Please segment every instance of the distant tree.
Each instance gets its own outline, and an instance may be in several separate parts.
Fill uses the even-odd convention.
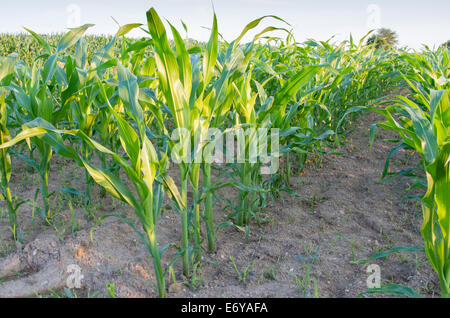
[[[396,32],[390,29],[386,28],[382,28],[377,30],[377,33],[368,38],[367,42],[367,46],[373,44],[378,48],[385,46],[395,46],[398,42],[398,37]]]

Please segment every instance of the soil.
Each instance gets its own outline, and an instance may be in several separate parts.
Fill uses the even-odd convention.
[[[337,150],[340,154],[326,154],[308,159],[304,172],[298,173],[294,168],[290,186],[299,195],[283,194],[265,208],[267,222],[260,225],[252,224],[247,240],[244,233],[233,227],[220,228],[217,233],[217,251],[213,254],[205,252],[202,263],[196,269],[195,279],[188,283],[181,274],[180,260],[174,265],[176,284],[170,279],[168,297],[355,297],[367,290],[367,264],[376,264],[380,267],[382,283],[394,283],[406,285],[426,297],[439,297],[439,280],[427,260],[424,252],[390,254],[386,258],[373,260],[366,264],[356,264],[351,261],[367,258],[377,252],[397,246],[424,246],[420,231],[421,218],[420,200],[407,199],[405,189],[410,186],[409,181],[398,178],[386,183],[379,182],[387,155],[393,144],[385,140],[396,136],[390,132],[378,131],[372,150],[369,146],[369,125],[380,119],[374,114],[365,114],[353,123],[354,130],[346,136],[345,146]],[[34,206],[39,206],[41,202],[39,197],[22,205],[19,210],[20,227],[24,233],[24,245],[15,244],[10,238],[7,215],[4,203],[0,222],[0,297],[61,296],[71,273],[69,265],[76,264],[81,270],[81,287],[71,290],[79,297],[108,297],[107,284],[113,284],[116,297],[156,297],[152,260],[133,229],[117,218],[107,218],[95,226],[93,221],[86,218],[87,213],[80,199],[72,198],[61,192],[57,192],[52,198],[52,209],[56,215],[54,225],[45,224]],[[84,171],[70,162],[54,155],[50,176],[50,191],[67,186],[83,191]],[[132,210],[111,196],[101,197],[99,187],[93,186],[90,213],[96,218],[106,214],[118,213],[139,226]],[[34,198],[40,179],[19,159],[13,158],[12,187],[21,198]],[[157,233],[160,246],[170,243],[179,244],[181,235],[179,214],[167,209],[160,219]],[[418,166],[419,157],[401,150],[393,159],[390,169],[395,170]],[[225,202],[219,200],[214,204],[215,224],[226,221]],[[217,191],[221,195],[236,201],[237,190],[226,188]],[[171,246],[164,255],[163,261],[167,264],[177,250]],[[175,179],[177,172],[174,167],[171,172]],[[364,295],[364,297],[385,297],[377,295]]]

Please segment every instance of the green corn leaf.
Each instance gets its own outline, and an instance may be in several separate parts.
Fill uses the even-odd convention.
[[[421,298],[423,297],[410,288],[406,286],[398,284],[385,284],[378,288],[372,288],[367,290],[367,291],[360,294],[357,296],[360,297],[366,294],[374,294],[391,295],[395,295],[406,296],[414,298]]]
[[[178,65],[179,69],[181,70],[180,75],[180,79],[184,89],[185,96],[190,96],[192,85],[192,72],[190,60],[189,55],[186,49],[183,41],[177,30],[169,22],[176,46],[176,50]]]
[[[273,18],[277,20],[281,21],[289,25],[286,21],[282,19],[277,16],[273,15],[266,15],[252,21],[246,25],[246,26],[238,37],[233,42],[234,47],[236,47],[240,41],[245,35],[247,32],[253,29],[258,26],[260,22],[264,19],[269,18]]]
[[[116,37],[124,36],[132,30],[141,26],[143,25],[138,23],[134,23],[132,24],[128,24],[121,26],[116,34]]]
[[[33,31],[26,28],[23,28],[32,35],[38,42],[46,51],[46,53],[50,55],[52,54],[52,50],[49,44],[39,35]]]
[[[206,55],[204,56],[203,69],[203,75],[204,87],[208,84],[212,77],[216,63],[218,51],[218,33],[217,18],[214,12],[213,21],[213,25],[210,37],[206,47]]]
[[[135,171],[140,171],[140,143],[139,136],[127,121],[125,120],[112,109],[110,109],[111,113],[113,114],[116,119],[118,123],[118,130],[122,146],[132,163]]]
[[[422,116],[420,112],[413,108],[409,107],[405,104],[405,108],[409,114],[414,128],[415,135],[419,140],[421,144],[416,144],[416,148],[420,149],[425,159],[428,163],[432,163],[435,159],[438,153],[438,147],[436,138],[434,135],[432,127],[430,121]],[[410,102],[407,103],[410,104]]]
[[[15,60],[16,60],[13,56],[9,56],[3,57],[5,56],[0,56],[0,82],[7,76],[13,73],[14,72],[14,68]]]
[[[374,254],[370,257],[366,259],[362,259],[354,261],[351,261],[352,264],[365,264],[370,261],[377,259],[384,258],[390,254],[396,252],[402,251],[409,252],[424,252],[424,249],[417,246],[408,247],[404,246],[397,246],[382,252],[378,252]]]
[[[94,24],[86,24],[77,28],[71,28],[69,32],[64,35],[58,43],[57,46],[56,53],[59,53],[69,48],[75,44],[83,35],[86,31],[89,28],[94,26]]]
[[[88,172],[95,182],[96,182],[112,195],[118,199],[126,203],[132,207],[137,211],[139,207],[139,204],[136,200],[131,192],[125,184],[120,180],[118,176],[108,171],[98,168],[93,167],[93,166],[85,161],[83,163]]]
[[[285,83],[281,89],[275,96],[274,106],[281,106],[285,105],[293,98],[294,98],[298,91],[309,82],[310,82],[313,77],[320,71],[321,67],[317,66],[308,65],[304,67]]]
[[[161,88],[176,124],[179,128],[188,126],[188,111],[189,107],[188,102],[188,96],[185,95],[183,86],[181,82],[179,69],[175,54],[172,50],[169,45],[165,28],[155,10],[152,8],[147,13],[147,18],[149,30],[152,37],[155,50],[155,58],[159,76],[158,78]]]
[[[42,72],[44,83],[48,83],[52,79],[55,74],[57,65],[56,66],[57,58],[57,54],[53,54],[55,55],[50,56],[46,62],[44,64],[43,70]]]
[[[147,187],[151,188],[156,177],[156,164],[158,161],[156,150],[150,140],[145,136],[144,139],[142,148],[140,153],[140,157],[142,158],[141,170],[142,168],[143,179],[147,186]]]
[[[162,180],[170,195],[175,201],[177,204],[179,209],[182,210],[186,207],[185,206],[182,199],[177,187],[176,187],[175,183],[171,177],[169,175],[165,174],[166,175],[161,175],[161,180]]]
[[[137,123],[143,123],[143,111],[141,106],[138,101],[139,91],[139,87],[137,81],[137,77],[129,71],[131,70],[124,67],[118,62],[117,70],[119,90],[119,95],[120,97],[127,107],[127,110]]]
[[[24,140],[34,137],[36,137],[44,135],[47,131],[46,129],[38,127],[27,129],[26,129],[20,132],[16,137],[11,140],[0,145],[0,149],[3,149],[8,148]]]

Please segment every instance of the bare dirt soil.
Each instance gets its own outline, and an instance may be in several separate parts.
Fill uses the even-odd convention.
[[[176,285],[170,280],[168,297],[355,297],[367,289],[367,265],[353,264],[352,260],[365,259],[376,253],[397,246],[423,246],[420,230],[421,218],[420,201],[406,199],[407,180],[397,179],[388,183],[379,183],[386,157],[392,145],[384,139],[395,137],[391,132],[382,131],[378,132],[373,148],[369,150],[369,125],[377,120],[375,114],[366,114],[354,122],[354,131],[347,135],[341,155],[329,154],[308,159],[303,173],[293,172],[290,185],[300,196],[285,194],[278,200],[270,203],[265,210],[269,221],[259,226],[253,224],[247,241],[244,233],[232,227],[219,229],[217,235],[217,252],[213,254],[205,252],[202,264],[197,267],[195,279],[189,283],[182,277],[180,261],[175,264]],[[24,245],[17,245],[9,238],[8,221],[4,204],[0,221],[0,297],[55,296],[64,294],[63,290],[71,273],[67,266],[75,263],[81,270],[81,288],[72,290],[80,297],[108,297],[107,284],[113,284],[116,297],[156,297],[152,260],[138,236],[128,225],[116,218],[108,218],[92,229],[94,222],[87,220],[85,210],[80,199],[72,198],[73,211],[68,207],[69,197],[59,191],[52,198],[52,209],[56,215],[54,225],[45,225],[33,206],[40,206],[40,198],[32,201],[40,180],[18,159],[13,158],[12,187],[21,198],[31,199],[19,209],[20,226],[24,232]],[[404,284],[427,297],[439,297],[439,282],[423,252],[410,253],[400,252],[368,263],[380,265],[382,282]],[[55,155],[50,174],[51,191],[67,185],[83,191],[84,171]],[[94,185],[90,213],[97,218],[105,214],[119,213],[139,226],[132,210],[109,196],[101,198],[99,188]],[[161,246],[169,242],[179,244],[181,235],[179,215],[168,209],[160,219],[157,235]],[[392,171],[417,166],[418,157],[401,150],[393,159]],[[225,221],[224,201],[214,203],[215,225]],[[236,201],[237,191],[227,188],[219,190],[220,195]],[[163,257],[164,263],[169,263],[177,249],[170,247]],[[171,174],[176,178],[176,169]]]

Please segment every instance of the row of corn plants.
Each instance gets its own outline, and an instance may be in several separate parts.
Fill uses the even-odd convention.
[[[449,166],[450,154],[450,62],[448,48],[441,47],[435,51],[427,49],[420,54],[416,52],[403,54],[402,58],[409,62],[402,75],[402,80],[410,92],[409,97],[397,96],[392,100],[390,105],[381,110],[376,110],[386,116],[386,121],[379,124],[379,126],[396,131],[400,134],[401,143],[398,147],[415,150],[420,155],[426,182],[426,191],[421,200],[423,215],[421,233],[424,240],[426,255],[439,278],[442,297],[450,297],[450,171]]]
[[[88,212],[93,200],[91,192],[94,183],[102,187],[101,195],[109,194],[131,207],[140,222],[140,229],[132,222],[117,213],[100,217],[116,216],[130,225],[140,236],[153,260],[158,296],[166,296],[166,276],[177,260],[181,259],[183,275],[190,278],[204,251],[214,252],[217,244],[215,234],[220,227],[231,225],[248,233],[253,221],[260,222],[269,194],[282,190],[289,191],[291,161],[297,155],[300,168],[310,153],[320,152],[323,143],[334,143],[347,110],[356,105],[363,105],[391,88],[392,61],[398,53],[388,50],[384,51],[347,41],[339,45],[312,41],[297,43],[289,31],[287,23],[276,16],[265,16],[250,22],[236,39],[230,43],[219,39],[219,28],[214,14],[209,42],[203,44],[184,39],[172,24],[167,30],[155,10],[147,11],[147,26],[135,23],[121,26],[116,35],[93,45],[82,35],[93,25],[85,25],[50,39],[28,30],[34,42],[39,44],[37,56],[22,58],[13,53],[0,59],[0,153],[2,198],[6,201],[12,238],[22,241],[17,210],[25,201],[12,195],[9,184],[12,166],[11,156],[24,161],[38,173],[41,181],[39,189],[42,205],[38,211],[47,224],[53,223],[48,177],[53,156],[58,155],[72,160],[85,171],[84,203]],[[163,210],[166,195],[172,199],[174,209],[180,217],[181,231],[180,244],[167,244],[161,247],[158,242],[158,220]],[[219,144],[218,139],[229,134],[238,141],[237,152],[225,166],[226,179],[213,178],[214,152],[221,147],[225,154],[232,146]],[[218,225],[214,223],[213,202],[220,199],[215,190],[225,187],[237,188],[237,203],[228,202],[232,210],[226,221]],[[137,27],[149,35],[137,40],[127,39],[126,34]],[[162,257],[171,245],[177,248],[171,261],[164,267]],[[178,165],[179,183],[168,174],[171,161]],[[259,30],[260,21],[274,20],[280,27],[272,26]],[[287,34],[286,40],[270,36],[275,29]],[[251,42],[241,44],[243,37],[256,31]],[[273,162],[268,176],[262,173],[268,160]],[[278,161],[284,161],[286,169],[278,169]],[[258,147],[266,148],[263,156],[258,151]],[[168,29],[174,40],[169,40]]]
[[[347,113],[358,112],[362,110],[368,110],[376,112],[384,116],[386,120],[373,124],[370,130],[370,141],[372,145],[377,127],[395,131],[399,134],[398,144],[393,147],[387,158],[382,177],[389,175],[404,175],[411,178],[414,188],[425,188],[425,194],[420,196],[422,205],[423,217],[421,228],[421,233],[424,240],[425,251],[429,261],[439,278],[442,297],[450,297],[450,239],[449,235],[450,227],[450,175],[449,171],[450,153],[450,102],[449,98],[450,88],[450,67],[449,52],[447,48],[441,47],[434,51],[427,48],[421,52],[398,52],[399,59],[395,64],[396,72],[394,77],[398,87],[406,91],[405,95],[391,95],[388,99],[381,102],[377,100],[373,105],[368,107],[360,106],[349,109]],[[424,175],[410,171],[389,172],[389,162],[391,158],[400,149],[405,149],[417,152],[420,156],[421,169]]]

